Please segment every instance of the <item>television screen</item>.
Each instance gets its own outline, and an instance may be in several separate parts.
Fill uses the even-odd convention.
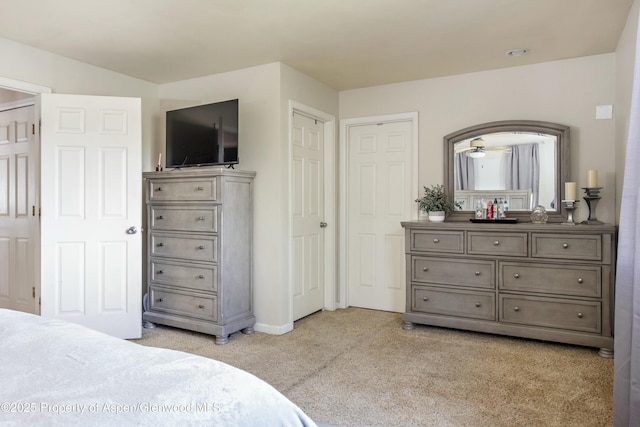
[[[166,167],[221,165],[238,164],[238,99],[174,110],[166,112]]]

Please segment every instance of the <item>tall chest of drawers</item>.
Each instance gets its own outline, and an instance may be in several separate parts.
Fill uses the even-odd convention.
[[[147,300],[143,318],[147,326],[157,323],[215,335],[215,344],[227,344],[229,334],[239,331],[252,334],[255,321],[253,310],[252,266],[252,198],[254,173],[220,168],[204,168],[193,170],[144,173],[147,209]]]
[[[457,222],[432,223],[424,221],[402,222],[405,232],[407,301],[403,317],[405,329],[412,329],[415,323],[552,341],[600,348],[599,354],[604,357],[613,357],[614,274],[615,264],[615,227],[610,225],[520,224],[477,224]]]

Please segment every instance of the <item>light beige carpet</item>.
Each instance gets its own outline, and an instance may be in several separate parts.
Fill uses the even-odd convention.
[[[317,421],[342,426],[612,426],[613,360],[600,358],[595,349],[416,325],[413,331],[402,330],[401,314],[353,308],[331,312],[320,312],[296,322],[294,331],[280,336],[257,333],[252,335],[232,334],[227,345],[217,347],[210,336],[163,326],[144,331],[140,344],[175,349],[217,359],[250,372],[270,383]]]

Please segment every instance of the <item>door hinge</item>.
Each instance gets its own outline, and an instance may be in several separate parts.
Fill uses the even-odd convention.
[[[35,124],[32,124],[32,134],[35,135]]]
[[[35,298],[36,296],[36,288],[34,287],[32,287],[32,297]]]
[[[35,216],[35,205],[32,205],[32,216]]]

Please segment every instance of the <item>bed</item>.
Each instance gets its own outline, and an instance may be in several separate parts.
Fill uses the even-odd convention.
[[[172,350],[148,347],[108,336],[72,323],[0,308],[0,425],[147,425],[284,426],[316,426],[305,413],[270,385],[249,373],[215,360]]]

